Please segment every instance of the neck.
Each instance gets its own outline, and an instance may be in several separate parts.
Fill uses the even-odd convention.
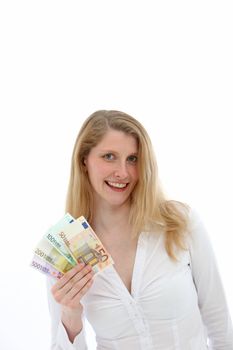
[[[96,207],[93,216],[94,218],[91,225],[96,233],[100,238],[106,236],[113,235],[117,234],[118,238],[120,232],[124,233],[127,229],[128,232],[130,227],[129,224],[129,214],[130,208],[127,204],[127,206],[123,206],[116,209],[115,207]]]

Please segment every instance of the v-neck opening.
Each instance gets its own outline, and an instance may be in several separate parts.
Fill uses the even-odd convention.
[[[135,255],[133,267],[131,281],[131,286],[130,291],[129,291],[118,272],[114,266],[114,264],[112,267],[115,275],[118,281],[121,288],[121,292],[128,298],[133,299],[137,296],[138,289],[140,282],[141,277],[143,270],[142,270],[144,258],[145,258],[145,249],[143,249],[143,238],[144,232],[143,232],[139,235],[136,249],[136,253]]]

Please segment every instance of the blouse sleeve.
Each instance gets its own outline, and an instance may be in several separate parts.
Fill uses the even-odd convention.
[[[233,332],[231,319],[228,309],[225,295],[213,249],[204,225],[196,212],[193,209],[190,214],[190,224],[191,242],[190,246],[191,264],[194,283],[197,291],[199,308],[206,330],[211,350],[233,350]]]
[[[61,321],[61,308],[59,304],[55,301],[51,293],[51,288],[54,283],[53,278],[47,278],[47,286],[48,302],[49,310],[51,318],[51,345],[50,350],[87,350],[87,347],[85,333],[85,320],[83,317],[83,327],[81,331],[75,338],[72,344],[69,339],[66,331]]]

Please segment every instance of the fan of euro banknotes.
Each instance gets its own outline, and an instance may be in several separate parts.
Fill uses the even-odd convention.
[[[78,263],[91,264],[94,274],[113,264],[113,261],[110,255],[106,250],[87,221],[83,216],[75,219],[68,213],[52,227],[51,227],[38,243],[34,251],[34,255],[31,262],[31,266],[41,272],[49,276],[59,279],[68,271],[74,267]]]

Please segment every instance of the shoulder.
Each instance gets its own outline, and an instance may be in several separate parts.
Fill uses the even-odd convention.
[[[205,235],[206,233],[206,228],[204,222],[200,213],[197,209],[193,207],[189,207],[188,216],[188,230],[191,235],[195,234],[199,234],[198,233],[202,235],[200,231],[205,231]]]
[[[199,223],[203,223],[202,219],[202,215],[200,213],[197,208],[189,206],[188,214],[189,224],[192,228],[193,225],[197,225]]]
[[[201,214],[200,213],[196,208],[190,207],[188,215],[188,233],[189,249],[192,251],[197,250],[195,251],[199,251],[212,250],[211,242],[209,234]]]

